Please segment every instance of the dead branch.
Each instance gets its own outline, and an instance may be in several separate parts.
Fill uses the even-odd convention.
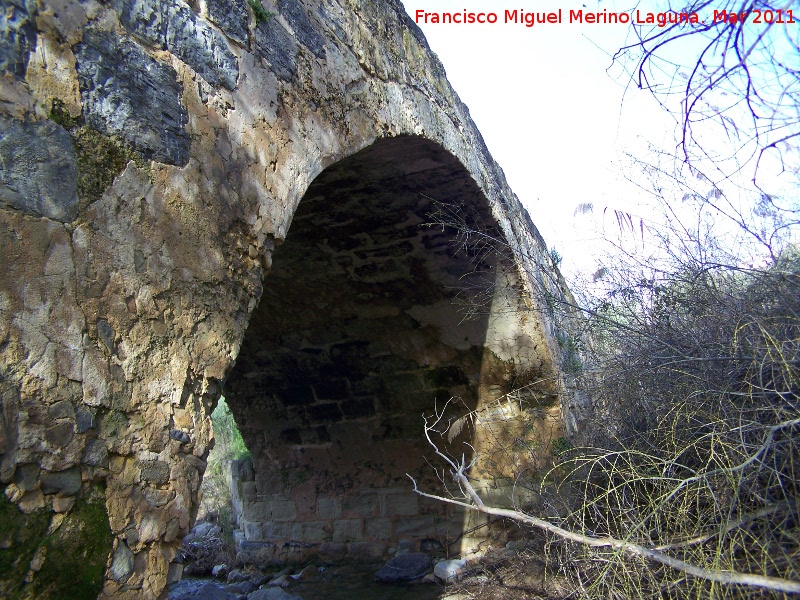
[[[606,547],[629,554],[644,557],[692,576],[719,583],[751,586],[789,593],[800,593],[800,582],[786,579],[732,571],[714,571],[705,569],[668,555],[656,548],[650,548],[627,541],[607,536],[600,537],[587,535],[565,529],[546,520],[516,510],[487,506],[481,499],[469,480],[467,472],[475,459],[468,466],[464,455],[458,461],[442,452],[438,446],[431,438],[431,431],[436,431],[435,427],[443,418],[444,410],[434,415],[435,418],[431,424],[428,417],[424,417],[424,435],[436,454],[448,464],[451,475],[465,493],[465,501],[427,493],[419,489],[416,481],[411,475],[406,474],[412,482],[414,491],[421,496],[487,514],[512,519],[549,532],[566,540],[594,548]],[[731,523],[731,528],[739,525]]]

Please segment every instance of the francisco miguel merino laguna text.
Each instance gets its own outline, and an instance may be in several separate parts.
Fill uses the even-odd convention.
[[[654,13],[637,9],[631,13],[623,12],[569,10],[568,23],[604,24],[631,23],[664,27],[668,25],[685,23],[692,24],[706,22],[695,12],[680,12],[670,11]],[[416,9],[414,18],[416,23],[433,24],[494,24],[499,22],[498,12],[474,12],[464,9],[460,12],[429,12],[422,9]],[[796,24],[792,9],[786,10],[756,10],[738,13],[721,10],[713,10],[713,22],[740,23],[752,17],[752,23],[785,23]],[[504,10],[502,23],[517,23],[532,27],[537,24],[558,24],[564,22],[562,9],[550,12],[527,12],[523,10]]]

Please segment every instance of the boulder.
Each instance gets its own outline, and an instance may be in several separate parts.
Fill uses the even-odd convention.
[[[434,575],[443,581],[449,583],[455,581],[466,568],[467,561],[462,559],[453,559],[451,560],[445,560],[437,562],[434,568]]]
[[[427,574],[430,570],[432,563],[430,555],[423,553],[407,553],[391,558],[376,574],[376,579],[381,582],[391,583],[396,582],[409,581],[420,578]]]
[[[247,595],[247,600],[303,600],[300,596],[290,594],[279,587],[271,587],[267,588],[262,588]]]

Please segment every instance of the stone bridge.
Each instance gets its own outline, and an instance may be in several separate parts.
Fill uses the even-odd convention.
[[[317,552],[327,559],[382,556],[400,538],[456,540],[470,518],[414,495],[406,472],[437,492],[440,485],[427,465],[421,415],[458,396],[461,410],[490,406],[507,392],[529,384],[529,401],[559,413],[565,405],[556,332],[541,298],[566,294],[537,231],[509,187],[423,36],[396,0],[264,0],[263,5],[243,0],[5,0],[0,17],[0,373],[0,596],[11,598],[165,598],[167,582],[180,578],[177,552],[197,513],[200,483],[213,439],[209,414],[224,393],[254,458],[235,472],[236,502],[248,549],[267,561],[296,560]],[[480,454],[485,441],[467,429],[453,442],[470,441]],[[477,232],[466,237],[458,224]]]

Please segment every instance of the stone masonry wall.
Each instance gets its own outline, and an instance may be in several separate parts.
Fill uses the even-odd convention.
[[[431,214],[445,205],[462,211],[490,237],[499,236],[480,190],[453,157],[431,142],[418,138],[384,139],[325,170],[311,184],[296,212],[285,243],[275,251],[268,286],[253,314],[237,362],[226,383],[224,393],[253,457],[254,477],[240,484],[240,520],[249,554],[257,553],[260,562],[278,562],[316,553],[330,554],[331,545],[350,544],[355,554],[377,557],[402,540],[437,539],[456,551],[470,540],[459,540],[466,517],[449,506],[413,495],[409,474],[426,490],[442,489],[427,459],[432,452],[423,437],[423,416],[445,408],[454,416],[485,406],[513,390],[547,378],[546,347],[525,320],[524,298],[513,265],[486,244],[480,252],[458,246],[451,228],[431,225]],[[457,453],[484,451],[472,429],[450,444]],[[538,384],[536,392],[553,395],[553,385]]]
[[[526,290],[542,283],[560,295],[557,276],[535,265],[547,264],[544,245],[510,189],[423,37],[395,0],[263,0],[272,18],[258,18],[243,0],[120,0],[6,0],[0,15],[0,283],[0,597],[164,599],[167,583],[181,577],[175,554],[195,517],[207,453],[213,442],[209,415],[228,380],[259,301],[271,287],[272,255],[286,238],[301,199],[322,170],[384,139],[425,139],[460,166],[455,180],[473,186],[482,210],[501,236],[536,259],[516,274]],[[553,325],[532,300],[525,327],[545,368],[559,372]],[[425,310],[410,318],[437,327],[437,313]],[[279,422],[280,416],[264,411],[262,423]],[[309,432],[294,425],[302,441]],[[236,415],[249,414],[241,401]],[[68,590],[62,573],[72,574]]]

